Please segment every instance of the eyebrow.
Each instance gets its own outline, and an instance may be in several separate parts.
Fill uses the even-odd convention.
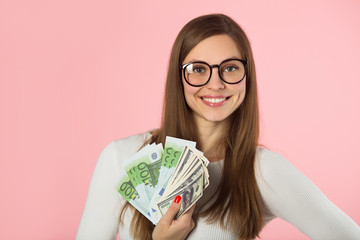
[[[204,62],[209,63],[205,61],[200,59],[192,59],[188,61],[187,60],[184,64],[183,62],[182,65],[192,62]],[[240,57],[240,58],[236,56],[231,56],[233,57],[229,57],[224,59],[219,62],[220,63],[226,60],[233,59],[242,59],[242,57]]]

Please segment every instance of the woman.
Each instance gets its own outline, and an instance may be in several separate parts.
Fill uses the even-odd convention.
[[[224,15],[217,14],[198,17],[187,24],[180,32],[174,44],[171,55],[166,85],[165,100],[162,125],[158,130],[112,142],[101,154],[93,176],[86,205],[76,239],[114,239],[118,230],[122,239],[252,239],[256,237],[267,222],[276,217],[280,217],[291,223],[308,236],[314,239],[360,239],[360,229],[354,222],[324,196],[321,191],[287,161],[279,155],[258,146],[259,120],[255,66],[249,42],[243,30],[231,19]],[[195,206],[177,220],[173,220],[180,207],[181,199],[177,198],[167,212],[155,226],[116,193],[113,187],[125,161],[145,144],[155,142],[164,144],[166,135],[196,141],[198,147],[209,160],[210,185]]]

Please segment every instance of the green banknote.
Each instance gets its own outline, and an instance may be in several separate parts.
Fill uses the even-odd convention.
[[[196,143],[191,141],[186,140],[167,136],[166,138],[163,155],[161,163],[160,174],[159,179],[160,185],[166,187],[167,184],[169,179],[174,171],[175,168],[177,164],[186,145],[188,145],[194,147],[196,146]]]
[[[125,199],[139,211],[151,221],[152,221],[151,216],[148,210],[148,209],[145,205],[144,200],[141,199],[142,196],[139,195],[134,186],[127,175],[124,172],[115,188]]]
[[[161,161],[163,148],[161,143],[157,145],[149,145],[145,147],[138,152],[130,158],[128,162],[126,163],[125,170],[130,180],[138,191],[140,195],[145,194],[147,198],[147,203],[149,203],[154,193],[159,178]]]
[[[154,224],[156,225],[160,219],[167,210],[174,198],[178,195],[182,196],[181,204],[181,208],[177,216],[178,217],[190,208],[202,195],[203,191],[208,185],[209,176],[206,166],[208,162],[201,152],[195,148],[196,143],[191,141],[170,137],[166,137],[164,150],[162,144],[155,144],[147,145],[132,156],[124,163],[124,170],[116,189],[119,193]]]
[[[168,168],[172,168],[176,166],[184,148],[187,145],[195,147],[197,143],[190,141],[186,140],[167,136],[166,139],[161,166]]]

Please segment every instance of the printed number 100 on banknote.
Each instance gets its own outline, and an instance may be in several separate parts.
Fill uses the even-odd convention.
[[[131,157],[128,161],[125,167],[125,170],[135,188],[141,196],[147,196],[147,205],[149,204],[155,190],[155,188],[158,182],[160,166],[162,157],[162,144],[154,145],[155,146],[148,145]]]

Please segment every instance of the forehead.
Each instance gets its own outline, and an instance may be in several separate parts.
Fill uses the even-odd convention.
[[[217,64],[221,62],[226,59],[233,58],[242,58],[242,54],[239,50],[234,40],[230,36],[223,34],[225,35],[218,35],[212,36],[203,40],[192,49],[191,50],[184,60],[183,64],[184,63],[192,61],[204,61],[210,64]]]

